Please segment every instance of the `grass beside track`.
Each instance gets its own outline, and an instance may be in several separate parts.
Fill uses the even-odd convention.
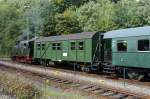
[[[87,99],[79,94],[81,93],[74,92],[76,93],[71,92],[67,92],[62,90],[63,91],[58,91],[51,89],[51,85],[50,85],[45,81],[44,80],[43,86],[39,86],[39,88],[37,88],[37,85],[36,87],[34,81],[30,81],[30,79],[27,79],[22,75],[18,73],[10,73],[7,71],[0,70],[0,88],[3,88],[5,92],[6,92],[11,95],[16,97],[16,99]]]
[[[49,99],[50,96],[50,99],[88,99],[80,95],[80,93],[74,92],[76,93],[68,92],[60,92],[52,91],[51,89],[51,91],[48,89],[43,89],[44,93],[45,93],[44,97],[46,97],[43,99],[47,99],[45,98]]]
[[[1,71],[0,74],[0,87],[4,89],[7,93],[13,95],[18,99],[37,99],[43,96],[41,95],[43,94],[42,91],[41,92],[38,88],[34,87],[34,86],[33,84],[26,81],[24,81],[13,75],[7,74],[6,73]]]

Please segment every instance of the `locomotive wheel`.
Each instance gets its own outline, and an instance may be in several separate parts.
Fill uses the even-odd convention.
[[[128,77],[131,79],[138,80],[139,81],[143,79],[144,78],[144,74],[138,72],[132,71],[128,71]]]

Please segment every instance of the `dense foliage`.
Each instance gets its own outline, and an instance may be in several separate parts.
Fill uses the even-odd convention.
[[[9,51],[14,43],[17,39],[23,39],[21,38],[27,39],[27,35],[29,34],[29,37],[37,36],[41,35],[45,36],[65,34],[74,33],[85,31],[107,31],[121,28],[134,27],[148,25],[150,24],[150,0],[0,0],[0,5],[1,3],[0,10],[0,51],[4,53],[9,52]]]

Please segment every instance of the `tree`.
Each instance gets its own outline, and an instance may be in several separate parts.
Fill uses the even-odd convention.
[[[80,25],[83,31],[96,31],[97,30],[96,23],[98,22],[96,22],[98,18],[99,14],[97,12],[99,9],[99,4],[92,1],[88,3],[78,8],[77,8],[76,12],[77,20],[79,21],[79,25]]]
[[[74,8],[78,7],[84,4],[85,3],[89,2],[91,0],[52,0],[52,4],[53,3],[55,7],[57,12],[60,13],[62,13],[67,9],[71,7]]]
[[[43,22],[42,31],[43,35],[46,36],[55,35],[56,33],[55,28],[56,24],[55,17],[56,12],[57,14],[55,6],[54,7],[53,3],[49,2],[51,1],[45,0],[45,2],[44,2],[42,7],[40,8],[42,8],[41,11],[41,17]]]
[[[82,27],[83,31],[107,31],[112,29],[117,28],[117,26],[114,21],[113,18],[114,20],[114,4],[109,1],[105,0],[97,0],[97,2],[92,1],[84,5],[77,9],[76,14],[79,17],[77,18],[79,22],[81,27]]]
[[[142,26],[148,24],[148,20],[145,19],[147,19],[149,15],[147,14],[149,14],[148,11],[150,11],[148,6],[150,6],[150,3],[146,2],[146,0],[144,1],[139,1],[133,0],[129,1],[125,0],[120,0],[122,1],[118,2],[118,4],[116,4],[115,12],[116,18],[116,20],[115,18],[117,24],[119,24],[119,27],[123,28],[132,27]]]
[[[65,34],[76,33],[81,32],[81,27],[80,29],[79,24],[77,20],[75,19],[77,19],[74,12],[71,10],[70,9],[66,10],[63,14],[57,14],[56,17],[56,23],[57,21],[55,29],[57,33],[57,35],[60,34]]]
[[[0,47],[2,47],[0,52],[4,53],[9,52],[11,48],[10,48],[15,42],[18,38],[23,38],[27,39],[27,33],[30,33],[30,37],[39,36],[46,36],[64,34],[75,33],[85,31],[108,31],[121,28],[135,27],[139,26],[150,25],[150,4],[149,0],[0,0],[1,5],[0,8]]]
[[[15,6],[14,5],[13,7],[11,2],[1,1],[0,2],[3,4],[0,7],[0,39],[1,37],[0,43],[1,41],[0,46],[2,47],[0,52],[2,52],[2,54],[6,54],[9,53],[9,52],[11,48],[10,48],[14,43],[17,38],[16,37],[21,34],[21,32],[24,27],[24,19],[22,19],[22,14],[20,10],[17,10],[19,9]]]

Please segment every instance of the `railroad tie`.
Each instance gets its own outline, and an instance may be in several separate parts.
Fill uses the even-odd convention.
[[[117,93],[116,95],[110,96],[115,99],[120,99],[127,98],[129,96],[121,93]]]
[[[84,89],[90,88],[94,85],[85,85],[79,88],[79,89],[83,90]]]
[[[127,99],[142,99],[140,97],[132,96],[128,96]]]
[[[65,81],[67,82],[64,82],[64,84],[71,84],[73,83],[69,81]]]
[[[49,78],[50,80],[54,80],[58,78],[50,77]]]
[[[107,96],[111,96],[116,94],[116,92],[111,91],[107,91],[104,93],[100,95]]]
[[[92,87],[92,85],[84,89],[86,91],[90,91],[94,88],[95,90],[95,88],[94,84]]]
[[[104,89],[101,89],[93,91],[95,94],[101,94],[106,92],[109,91]]]
[[[82,85],[79,83],[75,83],[71,86],[74,87],[80,87]]]
[[[61,81],[63,81],[61,79],[55,78],[57,79],[53,79],[53,81],[58,81],[56,82]]]
[[[92,87],[85,90],[87,91],[92,91],[100,89],[98,86],[94,86]]]
[[[67,84],[65,85],[70,84],[71,84],[73,83],[67,80],[61,80],[63,81],[58,81],[59,84]]]
[[[68,81],[66,80],[61,80],[57,82],[59,83],[62,84],[60,83],[64,84],[64,82]]]

